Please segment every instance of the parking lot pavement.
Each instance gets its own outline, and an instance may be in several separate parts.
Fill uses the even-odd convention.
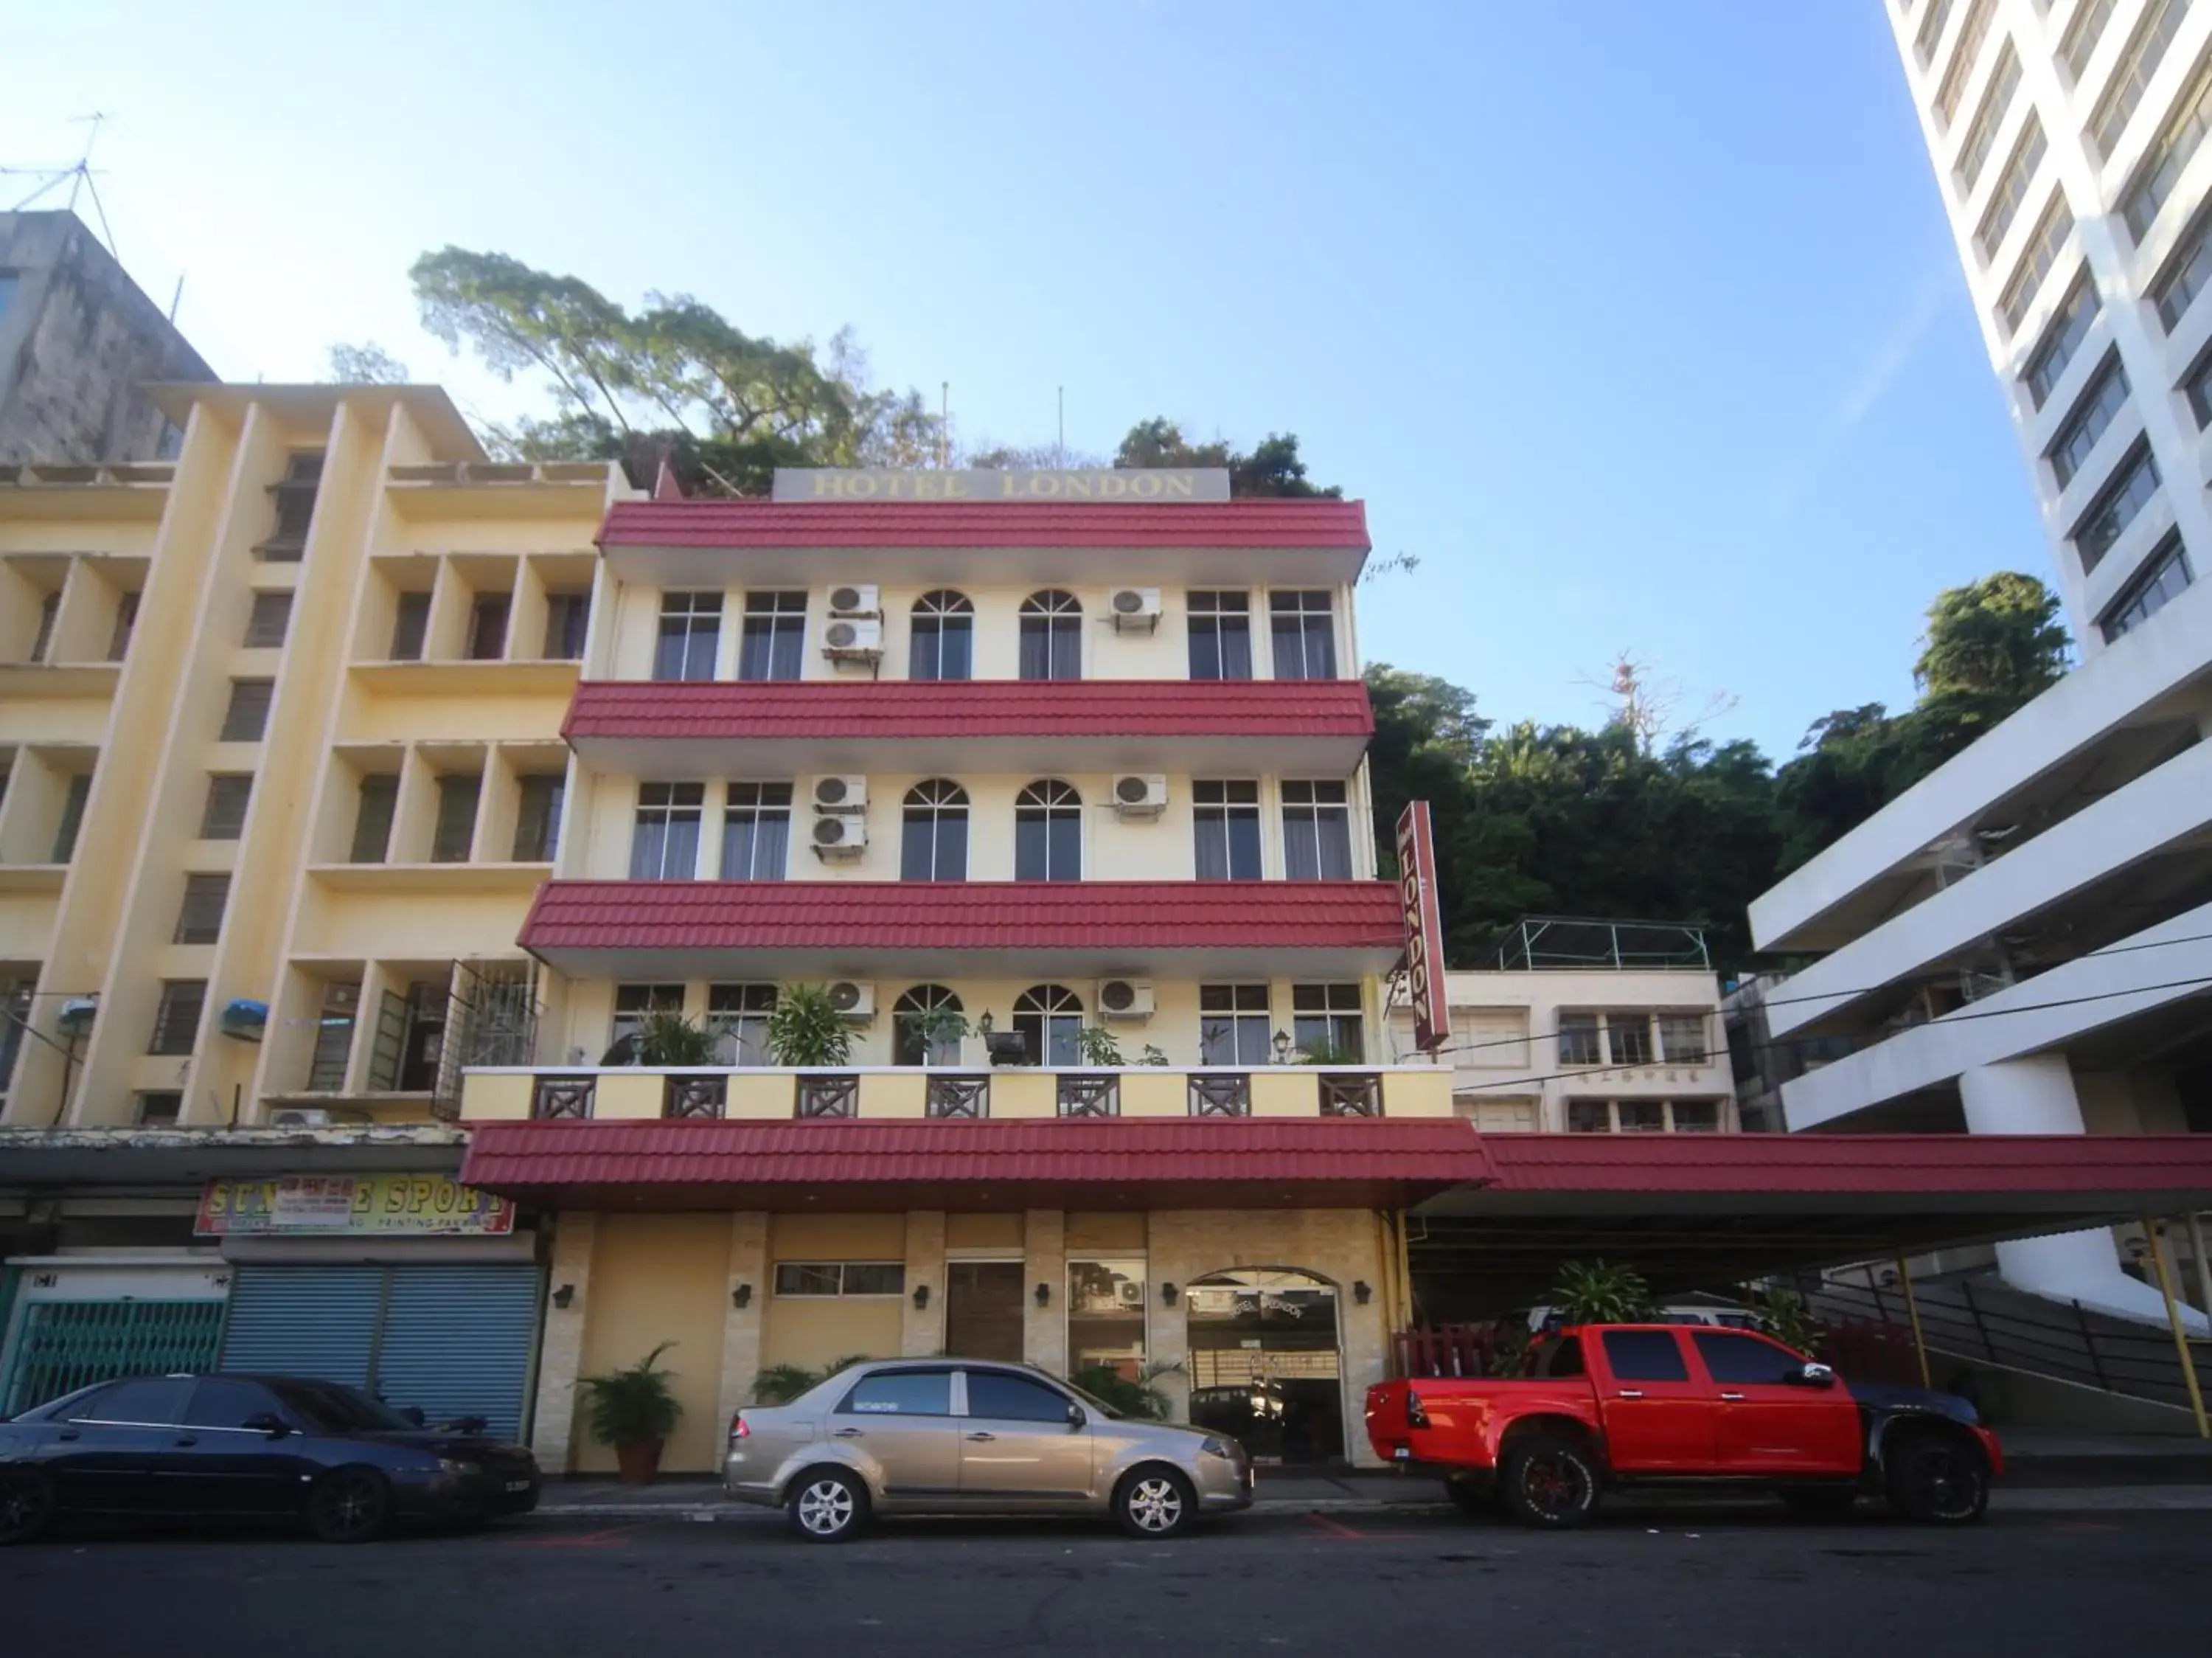
[[[27,1655],[159,1652],[166,1658],[236,1654],[277,1641],[325,1655],[568,1654],[1127,1654],[1134,1643],[1223,1652],[1462,1649],[1490,1641],[1556,1654],[1850,1655],[1877,1650],[2107,1655],[2116,1637],[2180,1652],[2203,1645],[2196,1576],[2212,1541],[2212,1515],[2188,1512],[2014,1515],[1958,1532],[1912,1529],[1871,1516],[1838,1526],[1793,1525],[1751,1511],[1668,1518],[1620,1513],[1585,1533],[1543,1535],[1430,1513],[1248,1515],[1170,1544],[1139,1544],[1103,1527],[1064,1523],[906,1522],[836,1548],[790,1539],[770,1515],[739,1522],[566,1521],[343,1549],[278,1535],[150,1533],[85,1535],[0,1552],[7,1651]]]

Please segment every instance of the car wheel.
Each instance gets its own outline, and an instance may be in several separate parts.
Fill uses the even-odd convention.
[[[1116,1490],[1114,1507],[1116,1519],[1127,1534],[1146,1540],[1161,1539],[1183,1535],[1195,1524],[1197,1506],[1194,1489],[1188,1479],[1174,1469],[1157,1466],[1139,1469],[1126,1476]]]
[[[1508,1513],[1521,1524],[1547,1529],[1567,1529],[1580,1526],[1592,1515],[1599,1503],[1600,1484],[1596,1466],[1586,1445],[1565,1435],[1539,1433],[1520,1441],[1509,1450],[1501,1463],[1501,1490]]]
[[[354,1544],[374,1540],[388,1528],[392,1508],[390,1488],[381,1475],[368,1468],[344,1468],[323,1476],[309,1490],[305,1513],[307,1527],[316,1540],[334,1544]]]
[[[809,1541],[834,1544],[849,1539],[865,1526],[869,1512],[868,1493],[863,1482],[852,1474],[832,1469],[819,1469],[802,1476],[793,1485],[786,1507],[793,1531]]]
[[[1487,1518],[1495,1515],[1498,1506],[1494,1491],[1490,1488],[1472,1479],[1462,1478],[1447,1480],[1445,1489],[1449,1499],[1462,1515],[1469,1518]]]
[[[1989,1481],[1986,1466],[1976,1451],[1948,1435],[1921,1432],[1901,1440],[1886,1452],[1886,1491],[1892,1507],[1907,1520],[1919,1524],[1956,1525],[1978,1521],[1987,1509]]]
[[[1850,1516],[1855,1509],[1857,1493],[1851,1489],[1797,1488],[1783,1490],[1779,1494],[1785,1509],[1793,1518],[1808,1521],[1840,1521]]]
[[[19,1467],[0,1470],[0,1545],[23,1543],[36,1538],[52,1524],[57,1512],[52,1484],[47,1475],[34,1468]]]

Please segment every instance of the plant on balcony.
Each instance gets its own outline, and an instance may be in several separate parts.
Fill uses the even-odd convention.
[[[1139,1063],[1148,1067],[1165,1067],[1170,1064],[1170,1058],[1164,1051],[1156,1045],[1149,1043],[1143,1046]]]
[[[1075,1045],[1079,1061],[1086,1066],[1104,1067],[1122,1067],[1127,1062],[1112,1032],[1102,1027],[1084,1026],[1076,1032]]]
[[[1358,1067],[1364,1064],[1364,1056],[1358,1051],[1341,1046],[1322,1039],[1317,1039],[1301,1045],[1299,1063],[1313,1066],[1334,1068]]]
[[[1635,1270],[1597,1259],[1571,1259],[1563,1263],[1549,1296],[1553,1308],[1570,1325],[1638,1322],[1650,1311],[1654,1304],[1646,1280]]]
[[[1111,1365],[1100,1363],[1084,1366],[1073,1372],[1069,1379],[1073,1385],[1127,1417],[1144,1420],[1164,1421],[1170,1419],[1173,1407],[1172,1400],[1157,1384],[1162,1377],[1184,1371],[1182,1362],[1154,1361],[1143,1366],[1134,1378],[1125,1377]]]
[[[824,985],[798,983],[783,988],[767,1022],[767,1046],[776,1064],[787,1067],[834,1067],[849,1064],[853,1042],[852,1032],[833,1003]]]
[[[961,1010],[947,1003],[940,1003],[920,1011],[897,1015],[911,1040],[920,1046],[926,1064],[934,1063],[933,1056],[942,1048],[951,1048],[957,1056],[959,1045],[971,1032],[972,1025]]]
[[[657,1011],[646,1014],[629,1048],[628,1064],[660,1067],[702,1066],[714,1064],[715,1045],[714,1035],[678,1012]]]
[[[683,1412],[671,1385],[672,1373],[657,1364],[661,1355],[676,1343],[661,1342],[639,1362],[598,1375],[580,1378],[576,1385],[583,1393],[586,1429],[596,1442],[614,1447],[623,1484],[648,1484],[656,1472],[666,1439]]]

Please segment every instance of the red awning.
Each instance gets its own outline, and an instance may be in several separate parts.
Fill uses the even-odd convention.
[[[858,1121],[539,1122],[477,1124],[460,1179],[466,1185],[532,1202],[583,1208],[750,1208],[787,1210],[1228,1208],[1394,1207],[1490,1174],[1483,1143],[1463,1120],[1132,1119],[906,1123]]]
[[[976,548],[1015,547],[1340,549],[1365,552],[1370,546],[1362,502],[1264,498],[1211,503],[908,502],[791,503],[761,500],[632,501],[613,505],[600,535],[602,547]]]

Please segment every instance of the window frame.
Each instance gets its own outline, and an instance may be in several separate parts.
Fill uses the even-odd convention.
[[[481,771],[440,772],[435,775],[435,801],[428,862],[440,864],[465,863],[472,860],[474,842],[482,815],[483,776]]]
[[[968,880],[971,802],[964,788],[948,777],[925,778],[907,790],[902,801],[900,881],[903,882],[960,882]],[[922,862],[917,863],[917,829],[925,832],[927,844]]]
[[[1201,984],[1199,988],[1200,1064],[1249,1068],[1268,1064],[1272,1058],[1273,1008],[1271,984],[1262,981]]]
[[[769,1273],[770,1294],[777,1299],[809,1300],[848,1299],[896,1300],[904,1296],[904,1260],[877,1259],[777,1259],[771,1263]],[[900,1286],[891,1290],[854,1290],[847,1287],[846,1272],[855,1266],[897,1272]],[[786,1271],[835,1274],[838,1287],[827,1290],[794,1290],[783,1288]]]
[[[790,782],[726,780],[718,858],[719,878],[724,881],[753,882],[783,881],[788,875],[794,790]],[[742,829],[745,844],[744,869],[733,868],[732,840]],[[769,825],[781,825],[780,844],[771,852],[763,831]],[[780,791],[781,801],[772,797]]]
[[[218,943],[226,917],[233,879],[228,872],[187,871],[172,940],[173,944],[202,946]]]
[[[1073,882],[1084,879],[1083,802],[1078,790],[1062,778],[1048,777],[1033,780],[1017,793],[1014,813],[1014,879],[1025,881]]]
[[[245,649],[281,649],[286,642],[295,603],[295,594],[289,588],[254,589],[241,644]]]
[[[1310,1056],[1314,1051],[1313,1038],[1318,1034],[1329,1048],[1359,1056],[1342,1063],[1357,1065],[1365,1064],[1365,1011],[1363,988],[1358,981],[1336,980],[1295,983],[1291,986],[1291,1035],[1295,1050]]]
[[[196,838],[211,841],[234,841],[240,839],[252,804],[255,774],[252,772],[212,772],[208,775],[208,787],[204,799],[203,812]]]
[[[2147,437],[2137,441],[2118,462],[2068,535],[2085,576],[2094,571],[2153,501],[2162,486],[2162,479]]]
[[[916,682],[965,683],[974,679],[975,606],[967,594],[957,589],[942,588],[924,592],[909,609],[908,680]],[[958,639],[959,673],[945,672],[953,639]]]
[[[1268,590],[1272,676],[1276,681],[1330,681],[1339,677],[1334,590],[1324,588],[1279,588]]]
[[[767,1046],[767,1023],[781,995],[778,984],[766,981],[721,981],[708,984],[704,1027],[717,1044],[717,1064],[736,1068],[765,1066],[773,1063]]]
[[[1014,998],[1010,1027],[1029,1038],[1022,1063],[1029,1066],[1062,1069],[1079,1069],[1084,1064],[1078,1043],[1079,1031],[1088,1024],[1080,994],[1057,982],[1042,982],[1028,986]],[[1054,1058],[1055,1047],[1065,1058]]]
[[[265,741],[269,721],[272,711],[276,681],[270,677],[234,677],[229,680],[230,693],[216,739],[221,742],[259,743]],[[248,714],[252,716],[251,734],[246,729]],[[256,714],[253,704],[258,695],[259,705]]]
[[[1192,780],[1194,879],[1206,881],[1259,880],[1264,877],[1265,849],[1261,827],[1260,786],[1256,779],[1206,778]],[[1207,875],[1206,842],[1210,831],[1218,834],[1222,874]],[[1249,869],[1240,869],[1240,863],[1249,863]]]
[[[204,1018],[209,982],[203,978],[162,979],[146,1052],[152,1057],[190,1057],[193,1052],[198,1026]]]
[[[658,613],[652,679],[658,683],[706,682],[715,680],[726,596],[720,589],[663,589]]]
[[[1248,589],[1208,588],[1189,590],[1185,600],[1189,679],[1197,682],[1245,682],[1255,677],[1251,621],[1251,592]]]
[[[2098,625],[2108,645],[2146,623],[2194,583],[2194,573],[2178,527],[2166,533],[2100,619]],[[2179,584],[2168,587],[2168,578],[2179,571]],[[2145,603],[2154,593],[2158,595],[2155,603]]]
[[[370,865],[387,863],[390,858],[392,836],[396,822],[399,776],[398,772],[363,772],[356,782],[356,808],[348,861],[354,864]],[[380,810],[382,829],[373,849],[366,846],[364,838]],[[374,856],[364,855],[373,850]]]
[[[704,782],[640,780],[633,814],[629,880],[637,881],[696,881],[705,815]],[[670,873],[678,830],[690,830],[688,869],[679,873]],[[648,844],[655,849],[649,869],[646,859]]]
[[[1065,588],[1052,588],[1036,590],[1022,600],[1018,612],[1018,679],[1032,683],[1080,681],[1084,677],[1083,607],[1076,595]]]
[[[1282,779],[1278,786],[1284,853],[1284,879],[1291,881],[1350,881],[1355,876],[1348,784],[1336,779]],[[1341,867],[1341,874],[1332,872],[1333,863]]]
[[[805,588],[777,588],[746,589],[739,618],[738,653],[736,676],[740,683],[775,683],[797,681],[804,676],[808,594]]]

